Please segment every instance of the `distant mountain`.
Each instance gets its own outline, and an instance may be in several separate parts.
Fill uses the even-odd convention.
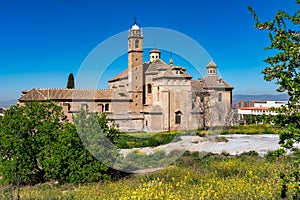
[[[17,102],[17,100],[15,99],[11,99],[7,100],[0,100],[0,107],[3,108],[7,108],[11,106],[16,104]]]
[[[271,95],[249,95],[235,94],[237,95],[233,95],[233,103],[237,102],[241,100],[248,101],[258,100],[271,101],[288,101],[289,99],[289,95],[285,94]]]

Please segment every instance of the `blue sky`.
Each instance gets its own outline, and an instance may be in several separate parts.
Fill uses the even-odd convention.
[[[269,43],[267,32],[258,31],[253,26],[255,22],[246,7],[251,5],[263,20],[272,19],[276,10],[280,9],[292,12],[299,9],[293,0],[189,0],[181,1],[177,0],[167,1],[154,0],[150,1],[136,0],[83,1],[59,0],[0,0],[0,100],[13,99],[19,98],[22,90],[34,88],[65,88],[69,72],[76,74],[87,55],[101,42],[114,35],[127,30],[132,26],[134,16],[138,16],[138,24],[143,27],[159,27],[171,29],[182,33],[192,38],[202,45],[219,67],[219,72],[224,79],[235,87],[234,94],[274,94],[276,87],[273,83],[264,81],[261,71],[266,65],[262,60],[271,53],[263,50]],[[116,73],[120,72],[127,64],[124,58],[125,63],[116,60],[119,66],[113,66]],[[182,59],[174,57],[175,64],[181,65],[185,63]],[[159,49],[159,41],[154,45]]]

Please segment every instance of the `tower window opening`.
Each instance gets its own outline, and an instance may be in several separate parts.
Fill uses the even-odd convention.
[[[152,88],[151,84],[148,84],[147,86],[147,90],[149,94],[152,93]]]
[[[136,61],[138,61],[138,58],[136,58]]]
[[[139,48],[139,40],[137,38],[135,41],[135,48]]]

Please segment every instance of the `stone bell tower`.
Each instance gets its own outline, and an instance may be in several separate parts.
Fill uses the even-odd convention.
[[[128,34],[128,81],[129,91],[142,91],[143,83],[143,37],[142,30],[137,24],[135,19],[134,25],[129,29]]]
[[[140,112],[143,108],[143,100],[144,82],[143,59],[143,36],[142,29],[137,25],[136,18],[135,19],[133,26],[129,29],[128,34],[128,91],[131,95],[132,102],[131,103],[130,110],[133,112]]]

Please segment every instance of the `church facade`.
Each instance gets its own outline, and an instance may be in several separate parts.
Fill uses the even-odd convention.
[[[206,66],[207,70],[207,75],[201,79],[196,80],[192,80],[192,76],[187,73],[185,68],[175,65],[172,59],[167,63],[161,59],[161,52],[155,48],[150,51],[150,60],[146,62],[143,61],[143,35],[142,30],[136,23],[128,30],[128,68],[108,81],[108,89],[104,90],[84,89],[45,89],[37,88],[23,91],[18,103],[21,105],[28,101],[41,101],[52,100],[57,102],[61,105],[66,116],[71,120],[73,115],[77,113],[81,107],[87,108],[90,112],[107,113],[108,119],[112,121],[123,131],[145,131],[149,132],[156,131],[187,130],[193,130],[199,128],[215,126],[221,126],[225,124],[231,110],[232,93],[233,87],[230,85],[217,74],[217,65],[212,61]]]

